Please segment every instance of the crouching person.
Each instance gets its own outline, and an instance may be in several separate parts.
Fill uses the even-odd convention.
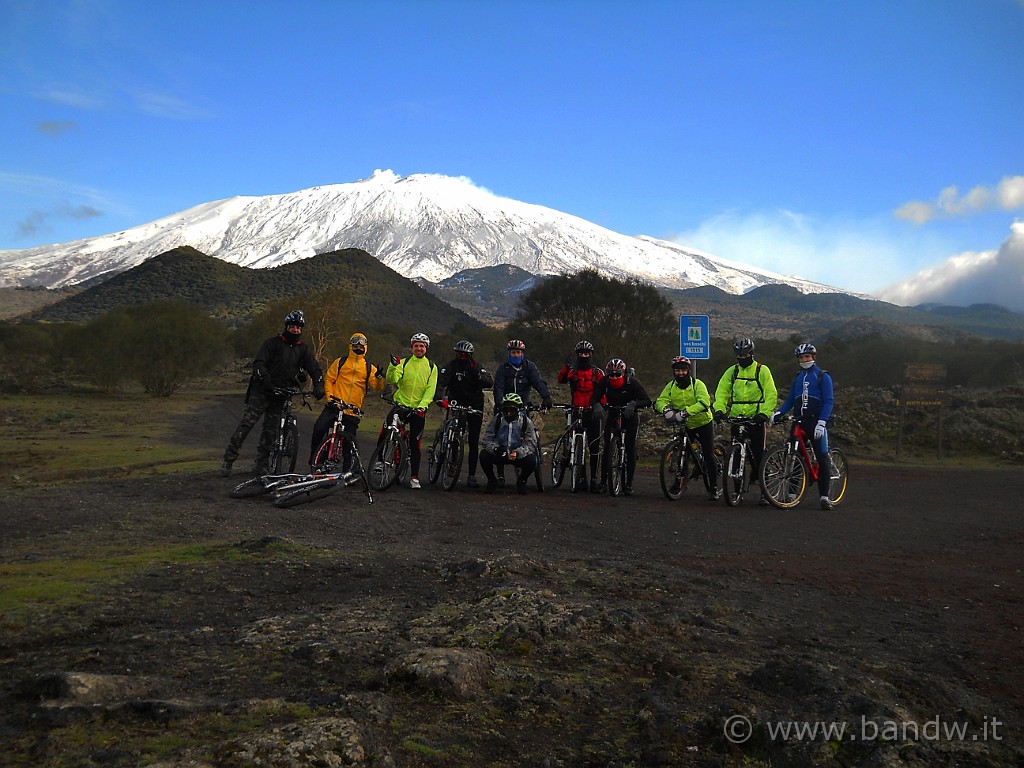
[[[480,454],[480,465],[487,478],[485,492],[492,494],[499,484],[493,468],[510,464],[515,467],[517,474],[516,488],[518,493],[525,494],[527,481],[536,469],[538,461],[538,440],[535,427],[524,411],[522,398],[518,394],[508,393],[502,399],[498,413],[491,419],[481,440],[483,448]]]

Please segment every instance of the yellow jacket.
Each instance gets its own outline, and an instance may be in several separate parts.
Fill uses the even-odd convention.
[[[378,391],[383,390],[385,384],[384,373],[366,359],[366,355],[355,355],[350,344],[349,354],[332,361],[324,377],[325,396],[329,399],[333,398],[361,408],[367,391],[371,387]],[[351,413],[351,409],[346,409],[346,413]]]

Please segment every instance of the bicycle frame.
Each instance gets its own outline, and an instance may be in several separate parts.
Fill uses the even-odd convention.
[[[566,428],[554,443],[551,472],[553,487],[559,487],[564,479],[564,474],[567,468],[570,472],[571,486],[574,493],[584,489],[586,458],[588,454],[586,433],[583,421],[585,408],[568,404],[554,404],[553,408],[564,411],[566,418]]]
[[[442,488],[451,491],[456,486],[462,463],[463,437],[466,431],[469,415],[474,414],[482,415],[483,411],[467,406],[458,405],[457,401],[447,401],[445,417],[435,436],[434,444],[428,450],[428,476],[431,484],[442,478]]]
[[[298,449],[298,437],[297,420],[294,414],[293,397],[302,396],[302,405],[312,411],[308,398],[312,397],[312,392],[291,388],[274,388],[273,398],[283,400],[276,438],[273,446],[267,457],[268,466],[275,472],[279,470],[282,459],[286,459],[289,464],[289,471],[294,470]],[[287,443],[289,434],[293,434],[295,443],[291,448],[291,454]]]
[[[731,506],[737,505],[749,488],[749,481],[747,466],[750,459],[751,450],[749,430],[755,423],[751,418],[741,417],[735,417],[727,420],[734,429],[730,429],[730,449],[724,466],[723,487],[726,502]]]

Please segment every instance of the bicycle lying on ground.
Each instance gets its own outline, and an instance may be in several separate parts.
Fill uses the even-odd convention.
[[[459,405],[456,401],[443,400],[441,407],[445,409],[445,418],[435,433],[434,440],[427,452],[428,480],[432,485],[440,479],[442,488],[447,491],[453,490],[458,482],[463,459],[463,437],[467,428],[467,417],[472,414],[482,415],[482,411],[468,406]]]
[[[267,494],[274,495],[274,506],[284,508],[326,497],[340,488],[361,482],[369,503],[373,501],[366,475],[358,451],[357,443],[348,432],[342,418],[344,409],[352,410],[359,417],[363,412],[358,408],[342,401],[332,400],[332,404],[337,408],[336,418],[314,458],[314,464],[310,473],[270,473],[251,478],[234,487],[229,495],[234,498],[247,498]],[[344,448],[347,443],[350,449],[349,469],[345,471]]]
[[[684,418],[678,425],[677,434],[670,438],[663,449],[659,469],[659,479],[663,493],[669,500],[677,500],[682,497],[688,486],[691,479],[703,478],[704,488],[710,494],[717,494],[717,483],[711,483],[703,450],[699,441],[692,440]],[[722,459],[726,451],[724,438],[716,436],[714,460],[718,465],[716,476],[722,476]]]
[[[811,440],[799,421],[788,415],[784,419],[794,422],[785,445],[778,447],[766,454],[760,470],[761,490],[772,505],[781,509],[790,509],[800,504],[808,488],[817,483],[819,475],[819,466]],[[848,463],[842,450],[830,447],[828,452],[831,468],[830,474],[829,497],[832,505],[837,505],[844,497],[848,480]]]
[[[370,487],[376,491],[384,491],[393,485],[396,481],[403,482],[410,476],[410,453],[407,428],[405,422],[416,409],[404,406],[383,395],[380,397],[393,406],[386,418],[375,449],[368,462],[367,471]]]
[[[585,409],[567,404],[556,404],[551,407],[564,411],[566,418],[566,429],[555,442],[551,462],[551,479],[553,488],[560,488],[567,470],[569,472],[571,492],[575,493],[587,490],[586,470],[587,439],[582,419]]]

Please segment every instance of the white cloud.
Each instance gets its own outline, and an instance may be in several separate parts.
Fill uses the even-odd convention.
[[[663,239],[703,251],[716,257],[830,285],[846,290],[868,293],[897,280],[908,272],[906,253],[920,250],[921,233],[896,232],[887,218],[873,220],[821,219],[789,211],[773,211],[750,214],[724,213],[703,222],[694,230],[671,235]]]
[[[1024,222],[1015,222],[1011,227],[1010,237],[996,251],[968,252],[953,256],[879,292],[880,298],[898,304],[910,306],[930,302],[964,306],[976,303],[995,303],[1019,312],[1024,312]]]
[[[962,196],[955,185],[944,188],[934,201],[909,201],[894,211],[894,217],[920,225],[936,219],[968,216],[992,210],[1013,210],[1024,206],[1024,176],[1003,177],[995,188],[978,185]]]

